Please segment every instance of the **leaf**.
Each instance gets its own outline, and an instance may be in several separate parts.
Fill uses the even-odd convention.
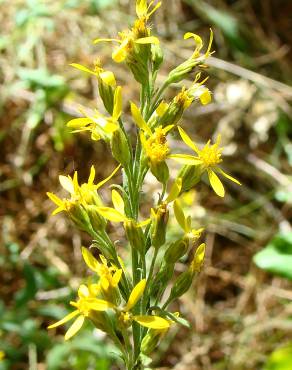
[[[253,259],[254,263],[260,268],[264,270],[268,271],[276,275],[279,275],[285,277],[290,280],[292,280],[292,231],[287,233],[280,233],[275,236],[268,244],[265,248],[256,254]]]
[[[288,344],[290,345],[275,350],[270,356],[263,370],[291,370],[292,356],[292,344]]]

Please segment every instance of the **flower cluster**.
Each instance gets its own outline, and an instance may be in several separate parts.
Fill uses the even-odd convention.
[[[107,143],[118,165],[106,179],[95,184],[95,169],[92,165],[87,183],[79,184],[77,171],[73,176],[59,176],[60,184],[70,195],[63,200],[53,193],[46,193],[57,206],[53,214],[64,211],[77,227],[87,232],[93,240],[92,248],[82,247],[82,257],[93,275],[89,283],[80,285],[77,300],[70,303],[75,309],[62,319],[48,327],[52,329],[75,319],[64,336],[67,341],[78,332],[86,320],[91,321],[95,328],[106,333],[116,345],[128,369],[142,369],[145,360],[157,346],[172,325],[188,325],[178,312],[171,312],[168,307],[188,290],[203,263],[205,252],[205,243],[198,243],[204,228],[193,229],[191,217],[185,215],[180,199],[185,192],[192,188],[206,175],[215,193],[223,198],[225,191],[218,174],[238,184],[240,183],[222,170],[222,150],[219,136],[214,144],[208,143],[200,148],[179,124],[185,110],[193,103],[208,104],[211,100],[211,93],[205,85],[207,78],[201,79],[201,70],[211,52],[213,35],[212,31],[207,51],[203,53],[203,41],[197,34],[187,33],[184,38],[195,40],[196,47],[191,57],[171,71],[160,88],[156,87],[156,78],[163,60],[159,39],[151,34],[149,19],[160,6],[161,2],[136,0],[137,19],[131,29],[119,33],[118,38],[96,39],[94,43],[111,41],[118,43],[111,56],[116,63],[125,63],[140,86],[140,104],[130,103],[132,121],[136,129],[136,147],[132,146],[133,139],[124,127],[122,87],[118,86],[113,72],[105,70],[97,60],[92,69],[73,62],[73,67],[96,77],[100,96],[107,114],[97,111],[89,114],[80,109],[81,116],[68,122],[74,133],[88,133],[94,142],[102,140]],[[141,220],[140,213],[142,187],[146,174],[150,171],[163,187],[157,201],[152,207],[146,220]],[[125,233],[125,261],[119,256],[119,250],[107,231],[108,222],[121,224]],[[98,193],[99,189],[121,171],[123,183],[112,186],[112,205],[104,204]],[[184,80],[194,73],[194,82],[188,89],[184,87],[170,102],[163,100],[166,89],[173,84]],[[177,132],[186,146],[186,152],[179,153],[171,148],[169,134]],[[174,217],[180,229],[180,236],[175,240],[169,240],[169,217]],[[175,265],[185,256],[191,256],[184,272],[177,274]],[[171,161],[179,162],[181,168],[176,178],[172,178],[168,167]],[[166,290],[168,283],[172,288]]]

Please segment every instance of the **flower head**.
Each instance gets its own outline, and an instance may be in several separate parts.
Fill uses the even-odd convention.
[[[89,177],[87,183],[79,185],[78,180],[78,175],[76,170],[72,179],[71,176],[59,176],[59,180],[62,187],[69,193],[71,197],[67,199],[61,199],[54,194],[47,191],[47,196],[59,207],[53,211],[53,215],[63,211],[70,212],[71,208],[78,204],[85,205],[89,204],[99,203],[98,200],[96,191],[114,176],[121,166],[119,166],[105,179],[101,181],[97,184],[94,184],[95,174],[95,170],[93,165],[91,168]]]
[[[121,88],[119,85],[115,90],[114,97],[113,112],[111,117],[106,117],[97,111],[95,111],[95,114],[91,116],[88,115],[82,111],[84,117],[72,119],[67,124],[67,126],[74,129],[73,133],[88,131],[91,133],[92,140],[97,141],[101,139],[109,140],[110,136],[114,131],[119,128],[118,121],[122,113],[122,95]]]
[[[201,166],[202,173],[206,171],[208,175],[210,183],[213,189],[217,195],[223,197],[225,193],[223,185],[221,181],[215,172],[219,172],[223,176],[239,185],[241,185],[239,181],[227,174],[218,166],[222,161],[221,155],[223,149],[219,147],[221,138],[219,134],[215,143],[211,145],[210,141],[200,150],[183,129],[179,127],[179,132],[181,137],[185,144],[195,152],[196,156],[190,155],[180,154],[176,154],[170,155],[170,157],[181,163],[188,165]]]
[[[100,42],[115,42],[120,45],[114,50],[112,54],[112,58],[115,62],[120,63],[126,60],[133,52],[137,46],[141,45],[154,44],[159,44],[159,39],[151,35],[149,27],[147,27],[146,23],[146,19],[138,19],[131,30],[126,30],[119,33],[119,39],[95,39],[93,42],[96,44]]]
[[[48,329],[52,329],[64,324],[77,316],[78,316],[68,330],[65,335],[65,340],[67,340],[74,336],[81,328],[86,318],[90,318],[92,311],[101,312],[114,307],[111,303],[104,300],[98,299],[93,296],[91,292],[90,286],[81,285],[78,290],[78,300],[69,303],[77,309],[66,316],[61,320],[49,326]]]
[[[210,37],[208,46],[206,52],[203,54],[201,54],[201,51],[204,45],[203,42],[202,38],[198,35],[190,32],[187,32],[184,36],[185,41],[187,39],[193,38],[195,42],[196,46],[195,50],[191,58],[192,59],[196,59],[200,58],[205,59],[209,57],[211,53],[211,49],[213,40],[213,32],[210,28]]]
[[[116,80],[113,72],[105,70],[101,67],[101,64],[99,60],[94,61],[94,69],[92,70],[78,63],[72,63],[69,65],[80,70],[84,72],[86,72],[96,76],[96,77],[101,79],[104,83],[110,86],[115,87],[116,85]]]

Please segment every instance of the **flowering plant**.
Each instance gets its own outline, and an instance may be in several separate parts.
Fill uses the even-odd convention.
[[[73,62],[73,67],[96,76],[100,95],[107,114],[96,112],[90,115],[82,111],[82,117],[72,119],[67,125],[75,132],[88,132],[93,141],[103,140],[109,144],[113,156],[119,164],[107,178],[96,184],[94,167],[92,166],[87,183],[79,184],[77,171],[73,176],[59,176],[61,185],[70,195],[64,200],[52,193],[47,193],[49,198],[58,206],[53,213],[65,212],[78,228],[88,233],[94,239],[92,248],[82,247],[82,255],[86,264],[97,278],[79,286],[77,300],[70,303],[75,309],[61,320],[49,326],[50,330],[75,319],[64,336],[66,341],[78,333],[86,319],[90,320],[97,329],[106,333],[116,345],[128,370],[143,369],[149,361],[149,356],[172,326],[177,324],[188,325],[177,313],[169,312],[169,305],[189,289],[204,260],[205,244],[197,244],[203,229],[193,230],[190,216],[185,215],[179,199],[181,195],[195,186],[206,172],[213,190],[220,196],[224,196],[224,188],[216,172],[234,182],[239,182],[217,166],[222,162],[219,136],[215,144],[207,143],[201,150],[179,125],[183,112],[193,103],[197,101],[204,105],[211,101],[211,93],[201,80],[200,70],[211,53],[212,33],[206,52],[202,53],[203,41],[197,34],[187,33],[184,39],[193,38],[196,45],[194,53],[184,62],[171,71],[160,88],[156,87],[157,75],[163,61],[163,55],[158,38],[151,34],[149,19],[160,6],[162,2],[136,0],[137,19],[131,29],[120,33],[118,39],[98,39],[93,42],[114,42],[118,44],[111,56],[116,63],[125,63],[140,86],[140,104],[131,102],[130,107],[133,123],[136,127],[136,147],[132,146],[132,138],[125,128],[122,110],[122,87],[118,86],[113,72],[105,70],[96,62],[94,70]],[[160,196],[151,209],[149,219],[140,220],[141,191],[144,180],[149,170],[154,175],[162,188]],[[130,258],[123,261],[116,246],[107,232],[107,223],[122,223],[127,241]],[[122,172],[123,184],[112,186],[112,206],[105,205],[98,193],[98,189],[111,179],[118,171]],[[171,85],[182,81],[195,71],[195,79],[190,88],[184,88],[168,103],[163,100],[165,90]],[[167,137],[175,130],[194,154],[172,153]],[[171,209],[182,232],[179,238],[169,243],[166,238]],[[185,271],[175,276],[175,265],[181,258],[190,253],[192,257],[189,265]],[[176,178],[171,180],[167,160],[174,160],[182,165]],[[171,289],[165,289],[172,282]]]

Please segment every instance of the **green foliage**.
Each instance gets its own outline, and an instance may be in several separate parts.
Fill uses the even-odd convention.
[[[261,268],[274,274],[282,276],[292,280],[292,231],[287,233],[280,233],[275,236],[268,244],[264,249],[257,253],[254,257],[254,261],[257,266]]]
[[[278,349],[273,352],[270,356],[263,370],[291,370],[292,358],[292,344],[289,344],[289,345]]]

